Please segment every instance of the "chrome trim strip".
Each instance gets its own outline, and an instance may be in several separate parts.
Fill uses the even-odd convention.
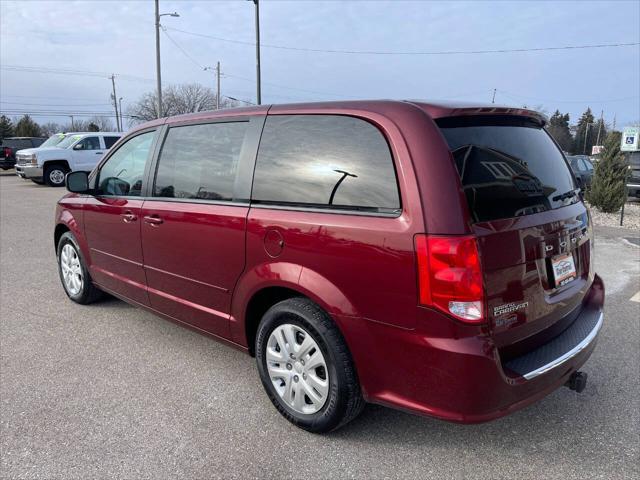
[[[558,366],[574,357],[587,347],[595,338],[602,326],[603,322],[603,313],[600,312],[598,320],[595,326],[589,334],[577,345],[566,353],[547,364],[523,375],[524,378],[528,380],[532,379]]]

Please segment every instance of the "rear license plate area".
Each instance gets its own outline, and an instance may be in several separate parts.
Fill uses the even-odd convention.
[[[559,287],[567,284],[575,279],[577,275],[576,270],[575,261],[572,253],[567,253],[555,256],[551,258],[551,271],[555,287]]]

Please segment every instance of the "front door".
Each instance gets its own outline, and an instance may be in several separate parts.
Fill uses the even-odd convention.
[[[103,148],[101,136],[89,136],[82,139],[73,146],[72,155],[74,167],[74,170],[85,171],[90,171],[98,164],[106,150]]]
[[[169,316],[221,337],[229,337],[230,302],[234,286],[244,267],[245,232],[248,203],[234,202],[234,184],[249,121],[225,121],[215,123],[182,125],[169,128],[159,156],[151,197],[145,200],[141,214],[141,223],[144,263],[151,306]]]
[[[85,232],[90,252],[91,261],[90,272],[94,282],[112,291],[144,305],[149,304],[146,288],[140,233],[142,201],[141,197],[146,163],[151,156],[156,131],[147,131],[131,138],[120,146],[99,169],[95,183],[98,194],[87,199],[84,216]]]

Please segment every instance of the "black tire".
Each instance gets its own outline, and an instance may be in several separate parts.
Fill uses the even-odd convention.
[[[45,166],[44,175],[44,180],[48,186],[55,187],[61,187],[65,185],[65,176],[68,171],[65,165],[59,164],[53,164]]]
[[[314,433],[323,433],[337,429],[357,417],[361,412],[365,404],[352,358],[342,334],[327,313],[311,300],[304,298],[292,298],[280,302],[270,308],[263,317],[258,328],[255,348],[258,370],[263,385],[272,403],[285,418],[298,427]],[[272,332],[279,326],[285,324],[291,324],[299,327],[308,332],[319,347],[326,362],[329,386],[329,390],[324,404],[321,409],[314,413],[299,413],[286,404],[274,387],[267,369],[266,351],[268,342]]]
[[[103,297],[104,293],[96,287],[94,285],[90,276],[80,249],[75,238],[71,232],[65,232],[60,238],[57,249],[57,260],[59,276],[64,290],[68,297],[75,302],[81,304],[89,304]],[[65,281],[62,263],[62,252],[67,244],[74,250],[77,257],[82,275],[81,287],[77,293],[70,290]]]

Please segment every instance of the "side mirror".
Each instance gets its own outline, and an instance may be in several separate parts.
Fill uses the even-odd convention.
[[[88,173],[84,171],[76,171],[66,174],[66,184],[67,190],[73,193],[88,193],[90,189],[89,188]]]
[[[84,148],[84,144],[81,142],[77,144],[73,147],[73,150],[83,150]]]

